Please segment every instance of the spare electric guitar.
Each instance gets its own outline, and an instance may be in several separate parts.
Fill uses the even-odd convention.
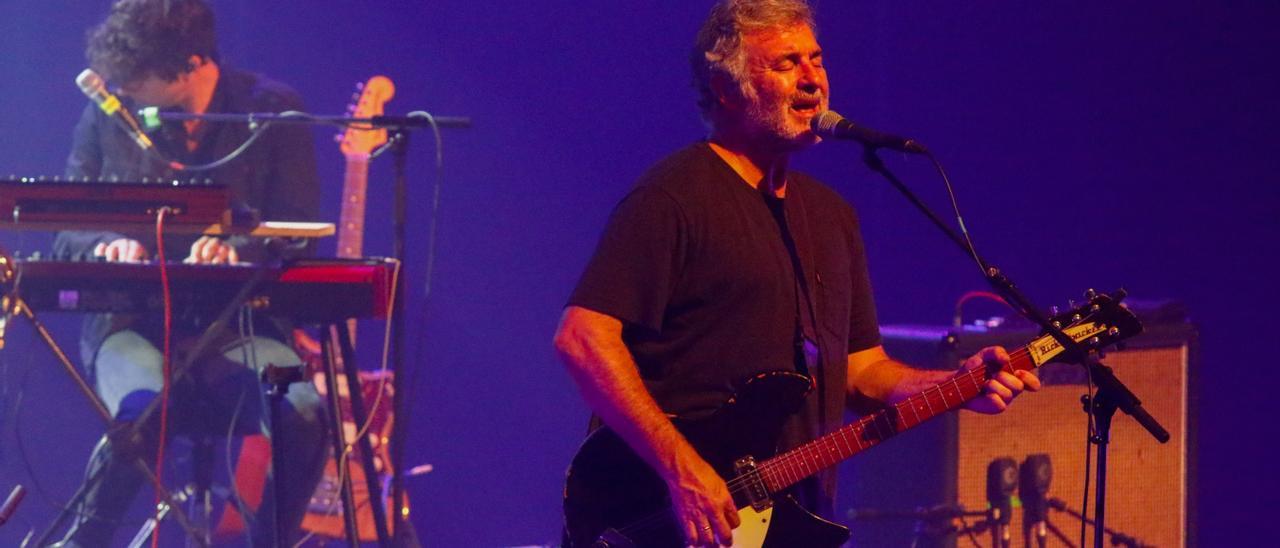
[[[337,256],[341,258],[358,258],[362,256],[366,194],[370,154],[389,139],[385,129],[352,126],[336,137],[346,161],[340,216],[337,231]],[[388,475],[389,452],[386,442],[392,425],[391,404],[393,393],[390,372],[360,372],[360,388],[369,418],[369,439],[375,455],[375,466],[381,475]],[[340,498],[341,480],[336,459],[330,454],[321,480],[312,496],[302,523],[302,530],[326,537],[340,538],[345,535]],[[265,482],[265,471],[270,460],[270,445],[263,436],[247,436],[242,446],[234,480],[244,503],[252,510],[259,506]],[[392,82],[384,76],[375,76],[358,86],[346,113],[351,117],[364,118],[381,115],[385,104],[395,94]],[[348,457],[347,468],[350,472],[353,498],[358,509],[357,522],[359,541],[376,541],[376,531],[369,503],[369,494],[363,468],[358,465],[359,452],[358,445]],[[294,344],[318,390],[325,395],[326,388],[321,343],[301,329],[294,329]],[[350,400],[351,388],[347,383],[340,351],[335,348],[330,351],[337,374],[338,400],[346,440],[351,443],[360,426],[351,419]],[[229,503],[214,534],[218,540],[235,539],[245,527],[237,507]],[[350,336],[354,341],[356,328],[355,319],[348,319],[347,324]],[[385,508],[391,508],[391,499],[387,498]]]
[[[358,258],[362,256],[369,160],[372,152],[387,142],[388,138],[386,129],[355,126],[350,126],[337,139],[346,164],[337,238],[337,256],[341,258]],[[358,88],[358,95],[354,103],[348,106],[348,116],[355,118],[369,118],[384,114],[384,106],[394,95],[395,89],[390,79],[384,76],[374,76]]]
[[[739,510],[741,525],[733,532],[734,546],[839,546],[849,538],[848,529],[811,514],[785,494],[789,486],[934,417],[957,408],[982,394],[987,381],[998,371],[980,368],[958,373],[953,379],[857,420],[808,443],[776,455],[776,441],[785,418],[797,410],[811,387],[808,378],[793,372],[768,372],[745,381],[735,395],[712,415],[695,421],[672,418],[677,428],[725,480]],[[587,437],[573,460],[566,479],[564,506],[566,536],[571,547],[680,546],[686,545],[671,509],[665,482],[609,428],[600,428]],[[1074,340],[1091,353],[1141,332],[1142,326],[1135,316],[1120,304],[1122,292],[1115,299],[1099,294],[1082,307],[1052,318]],[[1051,361],[1076,361],[1084,357],[1069,355],[1053,337],[1045,335],[1012,352],[1007,371],[1032,370]]]
[[[358,258],[363,256],[363,249],[367,186],[370,155],[388,140],[387,130],[380,128],[350,126],[336,138],[345,160],[344,180],[337,234],[336,255],[341,258]],[[374,462],[386,495],[389,469],[389,449],[386,443],[391,430],[392,372],[359,372],[361,392],[369,418],[369,438],[375,458]],[[312,497],[302,524],[303,530],[333,538],[344,537],[340,489],[342,484],[337,460],[330,454],[324,474]],[[367,118],[384,114],[384,106],[394,95],[395,89],[391,80],[384,76],[373,76],[363,84],[359,84],[352,104],[348,105],[347,116],[355,118]],[[351,475],[352,495],[358,510],[356,519],[359,541],[376,541],[376,530],[369,503],[369,495],[363,467],[358,466],[359,450],[356,446],[344,465]],[[340,413],[347,443],[355,443],[353,437],[360,426],[352,420],[349,406],[352,387],[348,386],[340,351],[334,347],[329,354],[334,358],[339,390]],[[324,396],[326,385],[322,371],[315,371],[314,383]],[[349,335],[354,342],[356,335],[356,321],[352,319],[347,322]],[[385,496],[384,507],[390,511],[392,498]],[[336,332],[330,340],[337,341]]]

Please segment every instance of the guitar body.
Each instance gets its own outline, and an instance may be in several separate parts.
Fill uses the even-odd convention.
[[[576,455],[567,474],[564,505],[566,542],[570,546],[685,546],[684,538],[670,508],[665,482],[609,428],[600,428],[588,436]],[[760,458],[772,457],[784,421],[799,408],[811,385],[808,378],[792,372],[769,372],[750,379],[725,405],[708,417],[696,420],[673,419],[674,425],[727,482],[736,476],[734,461],[745,456]],[[734,546],[840,546],[848,537],[847,529],[808,513],[789,497],[774,498],[773,507],[758,511],[745,501],[739,501],[741,524],[734,532]]]

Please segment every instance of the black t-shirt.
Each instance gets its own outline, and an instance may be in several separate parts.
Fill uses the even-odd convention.
[[[809,176],[794,172],[787,173],[787,195],[781,204],[813,305],[807,305],[780,227],[763,193],[748,184],[705,143],[696,143],[669,156],[651,168],[613,212],[599,244],[568,303],[614,317],[624,322],[623,338],[650,393],[666,413],[693,417],[719,408],[742,380],[762,371],[795,370],[797,323],[803,314],[813,314],[804,331],[814,334],[822,360],[814,374],[821,389],[810,395],[808,404],[787,428],[781,443],[783,450],[839,427],[843,418],[846,354],[876,346],[880,340],[861,237],[854,211],[838,194]],[[823,511],[834,491],[834,471],[822,477],[822,494],[810,502]]]

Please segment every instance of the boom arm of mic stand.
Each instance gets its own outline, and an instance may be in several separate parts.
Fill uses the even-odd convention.
[[[869,168],[882,176],[901,193],[953,242],[964,252],[973,256],[981,266],[988,283],[1012,306],[1022,315],[1036,324],[1059,343],[1067,354],[1075,358],[1089,368],[1100,393],[1108,395],[1118,408],[1133,417],[1161,443],[1168,442],[1169,433],[1141,407],[1141,402],[1108,368],[1088,359],[1089,352],[1055,325],[1016,288],[1012,281],[997,268],[986,262],[964,239],[945,223],[894,174],[886,167],[873,148],[864,147],[863,160]]]
[[[1140,400],[1120,381],[1116,378],[1111,368],[1098,362],[1094,362],[1090,365],[1094,383],[1098,386],[1098,391],[1093,400],[1095,405],[1111,405],[1123,411],[1132,417],[1158,441],[1163,444],[1170,440],[1170,433],[1153,417],[1143,408]]]
[[[469,128],[472,123],[470,117],[458,116],[433,116],[429,119],[425,116],[375,116],[367,118],[357,118],[341,116],[314,115],[303,113],[209,113],[197,114],[181,112],[171,112],[157,111],[146,115],[164,121],[180,121],[197,120],[220,123],[239,123],[258,124],[266,122],[281,123],[360,125],[381,128],[407,128],[430,127],[433,121],[438,128]]]
[[[1075,546],[1067,536],[1054,524],[1046,518],[1044,523],[1048,531],[1052,533],[1060,541],[1069,548],[1075,548]]]
[[[864,147],[863,159],[868,167],[883,177],[902,194],[957,246],[966,254],[971,254],[978,262],[988,283],[1019,313],[1039,326],[1063,345],[1064,350],[1082,356],[1087,354],[1075,341],[1053,325],[1029,300],[1018,291],[1012,281],[997,268],[987,262],[958,234],[939,217],[925,204],[893,173],[884,164],[873,148]]]

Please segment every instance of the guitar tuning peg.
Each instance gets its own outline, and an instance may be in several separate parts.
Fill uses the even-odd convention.
[[[1092,301],[1097,297],[1097,292],[1091,288],[1086,290],[1084,294],[1084,299]]]
[[[335,134],[333,137],[334,142],[341,142],[343,138],[343,134]]]
[[[354,85],[357,90],[361,90],[364,88],[365,84],[364,82],[358,82]]]

